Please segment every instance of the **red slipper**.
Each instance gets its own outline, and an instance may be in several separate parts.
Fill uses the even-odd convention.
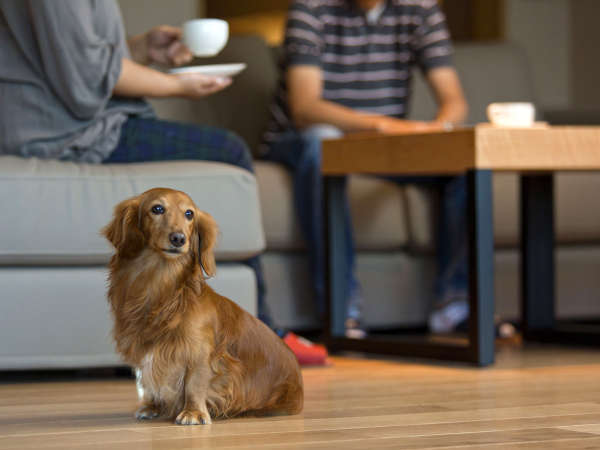
[[[284,341],[296,356],[300,365],[305,366],[309,365],[314,366],[322,366],[328,364],[328,353],[326,349],[323,345],[316,344],[303,338],[298,336],[291,332],[288,332],[283,339]]]

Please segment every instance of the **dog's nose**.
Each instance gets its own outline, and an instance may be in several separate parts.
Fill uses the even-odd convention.
[[[184,234],[180,232],[174,232],[169,235],[169,239],[172,245],[176,247],[181,247],[185,244],[186,240],[186,238]]]

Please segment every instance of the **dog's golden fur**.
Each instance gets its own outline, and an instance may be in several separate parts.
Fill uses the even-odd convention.
[[[113,334],[117,349],[126,361],[141,372],[141,382],[144,392],[141,405],[136,414],[137,418],[171,417],[181,424],[211,423],[211,418],[230,417],[243,412],[268,413],[272,412],[299,413],[303,406],[303,392],[302,377],[296,358],[286,345],[267,327],[228,299],[216,293],[206,284],[204,274],[211,276],[216,272],[213,252],[217,236],[217,228],[213,218],[198,209],[184,192],[157,188],[125,201],[116,206],[113,220],[102,231],[117,250],[110,263],[110,284],[108,296],[114,320]],[[186,244],[176,247],[170,240],[171,233],[183,233]],[[157,205],[163,206],[162,214],[152,210]]]

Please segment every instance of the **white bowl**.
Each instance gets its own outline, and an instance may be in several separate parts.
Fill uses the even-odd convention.
[[[522,102],[510,102],[506,103],[492,103],[487,106],[487,115],[489,120],[493,125],[503,127],[530,127],[534,124],[535,116],[535,108],[532,103]]]
[[[195,19],[183,23],[183,42],[196,57],[204,57],[213,56],[219,53],[224,47],[228,41],[229,27],[226,21],[219,19]]]

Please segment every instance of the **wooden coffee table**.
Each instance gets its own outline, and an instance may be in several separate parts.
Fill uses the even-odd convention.
[[[483,366],[494,362],[494,298],[492,198],[492,171],[521,173],[521,231],[523,335],[525,339],[550,341],[560,340],[578,343],[590,343],[591,333],[561,326],[555,321],[553,175],[554,171],[581,171],[600,170],[600,127],[544,127],[524,129],[495,128],[489,125],[478,126],[446,132],[397,135],[356,135],[323,142],[322,171],[324,183],[324,225],[326,241],[326,271],[328,306],[328,345],[332,351],[349,350],[471,362]],[[446,175],[466,173],[468,182],[469,263],[470,273],[470,303],[469,334],[466,342],[439,339],[429,336],[407,339],[374,335],[362,340],[344,338],[344,324],[346,311],[343,250],[344,238],[335,229],[340,229],[344,215],[343,176],[354,173],[385,175]]]

